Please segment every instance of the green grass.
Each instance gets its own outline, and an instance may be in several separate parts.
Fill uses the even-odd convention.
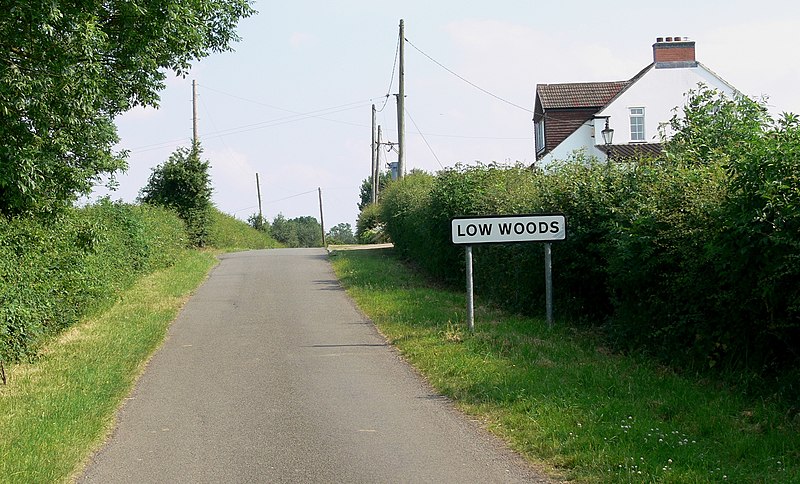
[[[481,419],[487,427],[528,458],[551,469],[554,475],[581,482],[800,482],[800,421],[778,404],[746,399],[720,382],[687,378],[641,358],[617,355],[607,350],[598,336],[571,328],[563,321],[550,330],[542,320],[506,314],[479,304],[476,308],[476,331],[471,335],[465,327],[465,294],[435,287],[394,258],[392,250],[336,252],[331,260],[338,276],[355,301],[405,357],[423,373],[437,390],[453,399],[462,410]]]
[[[74,326],[47,344],[34,362],[7,367],[8,386],[0,386],[0,483],[56,482],[67,480],[80,469],[90,452],[102,442],[113,426],[115,412],[143,370],[148,359],[164,340],[167,328],[194,288],[198,286],[216,261],[209,252],[185,251],[173,267],[144,277],[135,286],[121,294],[119,302],[108,310]]]
[[[208,245],[214,247],[224,249],[228,251],[239,250],[277,248],[283,246],[266,233],[255,230],[247,223],[222,212],[217,209],[213,209],[211,215],[211,220],[208,237]]]

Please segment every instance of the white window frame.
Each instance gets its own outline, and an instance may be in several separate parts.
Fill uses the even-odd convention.
[[[631,142],[642,142],[646,141],[645,120],[645,107],[629,107],[629,116],[630,136]],[[639,120],[641,122],[634,122]]]
[[[545,140],[545,136],[544,117],[539,121],[534,123],[535,125],[535,143],[536,153],[544,151],[546,143]]]

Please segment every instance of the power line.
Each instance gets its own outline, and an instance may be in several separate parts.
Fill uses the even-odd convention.
[[[427,140],[427,138],[422,134],[420,129],[408,110],[406,109],[405,111],[409,118],[412,122],[419,133],[422,136],[423,140],[441,168],[444,169],[444,167],[436,154]]]
[[[530,113],[534,111],[507,100],[479,86],[453,71],[442,64],[420,49],[409,40],[405,39],[410,45],[424,56],[445,70],[471,86],[496,99],[512,106]]]
[[[318,189],[315,189],[281,198],[261,203],[263,205],[268,204],[275,203],[298,197],[312,193],[316,193]],[[234,211],[233,214],[246,210],[258,207],[255,205],[253,206],[247,207]]]
[[[285,111],[295,113],[291,115],[277,118],[270,120],[216,131],[208,133],[203,133],[203,138],[208,139],[266,128],[273,127],[312,118],[317,118],[332,122],[362,127],[367,127],[366,125],[325,118],[322,116],[361,108],[371,102],[373,100],[359,101],[313,111],[302,113],[279,108],[275,108]],[[131,151],[137,153],[155,150],[170,147],[177,143],[186,142],[185,138],[168,141],[133,148]]]
[[[418,134],[423,136],[451,138],[464,139],[487,140],[514,141],[530,141],[533,137],[500,137],[478,136],[457,135],[424,133],[418,131],[412,134]]]
[[[396,70],[399,53],[400,49],[400,44],[401,40],[398,36],[398,41],[397,43],[395,57],[390,78],[390,82],[387,91],[383,105],[377,112],[382,112],[385,108],[391,95],[391,91],[394,79],[395,70]]]
[[[293,195],[282,198],[264,202],[264,204],[269,204],[287,200],[312,193],[316,193],[318,189],[317,190],[316,188],[311,190]]]

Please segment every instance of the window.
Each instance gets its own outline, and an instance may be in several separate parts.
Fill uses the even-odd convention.
[[[631,141],[645,141],[645,127],[644,122],[645,120],[644,115],[645,115],[643,107],[635,107],[629,109],[630,117]]]
[[[545,146],[544,127],[544,119],[543,119],[535,123],[535,144],[536,152],[538,153],[544,150]]]

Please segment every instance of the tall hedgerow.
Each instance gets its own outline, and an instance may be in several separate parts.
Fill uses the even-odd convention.
[[[103,200],[96,205],[63,211],[55,218],[40,219],[31,217],[9,219],[0,216],[0,359],[8,361],[35,355],[39,344],[48,337],[75,323],[79,318],[110,302],[139,275],[171,264],[188,245],[184,224],[173,212],[156,207],[127,205]]]
[[[432,240],[428,233],[429,227],[429,195],[435,178],[427,173],[416,172],[390,183],[382,195],[379,218],[383,222],[385,229],[396,248],[400,253],[430,267],[431,262],[419,246],[427,241],[435,245],[438,241]]]
[[[450,244],[450,218],[457,216],[559,212],[568,216],[567,240],[553,245],[554,277],[557,314],[574,316],[604,329],[618,348],[648,352],[659,360],[688,368],[746,368],[754,374],[786,374],[787,369],[800,367],[800,244],[800,119],[790,114],[773,121],[762,104],[742,97],[729,99],[701,87],[671,125],[674,136],[662,157],[609,163],[579,156],[536,170],[527,167],[459,166],[424,179],[408,179],[389,187],[381,204],[381,218],[398,251],[443,281],[463,282],[463,249]],[[474,248],[477,292],[515,311],[531,313],[543,312],[542,248],[536,244],[478,246]]]

